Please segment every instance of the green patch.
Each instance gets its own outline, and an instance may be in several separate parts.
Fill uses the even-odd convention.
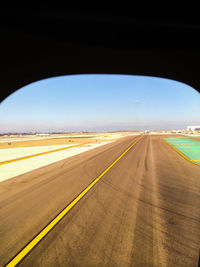
[[[186,137],[172,137],[170,138],[165,138],[166,141],[178,150],[183,154],[189,158],[189,159],[198,163],[200,163],[200,142],[195,140],[190,139]]]

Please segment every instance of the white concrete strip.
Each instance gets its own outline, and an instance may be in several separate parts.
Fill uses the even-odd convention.
[[[75,145],[75,143],[68,145],[58,145],[44,146],[26,147],[16,148],[0,149],[0,162],[1,162],[14,159],[36,154],[53,150],[65,147],[69,147]]]
[[[39,168],[50,164],[70,157],[84,152],[95,148],[106,144],[111,142],[100,142],[102,143],[89,144],[83,145],[85,146],[76,147],[69,149],[56,152],[44,155],[38,156],[33,158],[25,159],[20,161],[14,162],[0,166],[0,182],[23,174]]]
[[[0,138],[0,143],[4,143],[11,142],[11,143],[13,142],[24,141],[28,141],[39,140],[52,139],[52,137],[47,137],[49,138],[45,137],[20,137],[22,138],[18,137],[19,138],[15,137],[9,137],[5,138]]]

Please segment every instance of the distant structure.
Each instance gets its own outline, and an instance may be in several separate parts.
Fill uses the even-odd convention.
[[[187,126],[187,131],[192,132],[200,132],[200,125],[198,126]]]
[[[42,136],[47,136],[51,134],[48,133],[39,133],[35,135]]]

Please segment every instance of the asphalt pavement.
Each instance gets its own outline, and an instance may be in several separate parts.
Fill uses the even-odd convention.
[[[110,168],[99,180],[44,237],[20,262],[18,266],[175,266],[198,266],[198,262],[200,243],[200,166],[193,164],[182,157],[165,142],[161,136],[145,135],[136,143],[139,136],[122,138],[117,141],[41,168],[0,183],[0,265],[4,266],[24,248],[46,226],[86,188],[110,166]],[[112,165],[128,148],[130,148],[116,163]]]

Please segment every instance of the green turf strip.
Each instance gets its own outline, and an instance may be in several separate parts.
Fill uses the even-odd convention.
[[[195,140],[190,139],[186,137],[172,137],[170,138],[165,138],[165,140],[182,153],[190,159],[198,163],[200,163],[200,142]]]

